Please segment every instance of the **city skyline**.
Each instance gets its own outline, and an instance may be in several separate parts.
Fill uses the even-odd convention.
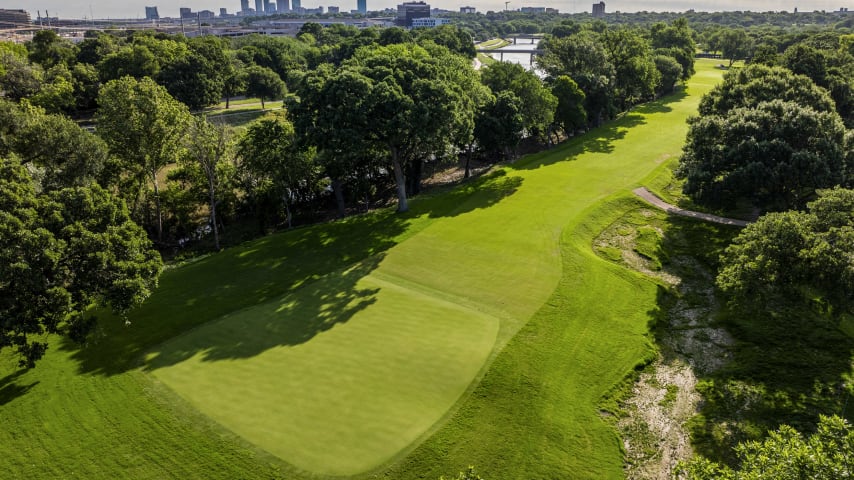
[[[161,17],[177,18],[180,7],[190,8],[194,11],[210,10],[218,13],[220,8],[226,8],[229,13],[237,13],[241,7],[241,0],[181,0],[177,2],[169,0],[128,0],[121,2],[98,0],[0,0],[0,8],[27,10],[35,20],[39,11],[43,17],[47,11],[51,17],[72,18],[116,18],[145,19],[145,6],[157,6]],[[816,10],[835,11],[845,7],[854,10],[851,0],[818,0],[785,2],[774,0],[643,0],[639,1],[619,0],[606,1],[606,12],[669,11],[685,11],[689,9],[700,11],[793,11],[796,7],[801,13]],[[590,12],[594,1],[564,0],[525,0],[509,2],[509,10],[517,10],[522,7],[549,7],[558,9],[562,13],[575,13]],[[504,2],[500,0],[461,1],[455,0],[427,1],[432,7],[456,11],[462,6],[475,6],[479,12],[504,10]],[[304,0],[301,6],[308,8],[338,6],[343,13],[357,8],[357,0]],[[394,7],[404,0],[371,0],[367,5],[369,12]],[[255,1],[250,1],[250,7],[255,7]]]

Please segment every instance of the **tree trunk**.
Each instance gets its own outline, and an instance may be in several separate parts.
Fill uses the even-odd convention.
[[[332,179],[332,184],[331,184],[335,198],[339,215],[342,218],[346,216],[346,207],[343,194],[343,184],[340,179]]]
[[[226,96],[226,109],[229,109],[230,105],[230,96]]]
[[[213,182],[209,177],[209,191],[210,209],[210,213],[211,223],[213,231],[215,243],[215,248],[218,252],[220,249],[219,237],[216,213],[215,188]]]
[[[286,216],[286,221],[288,228],[288,229],[292,229],[292,214],[289,205],[289,201],[285,200]]]
[[[398,148],[394,147],[390,147],[393,170],[397,191],[398,201],[398,212],[404,212],[408,211],[408,204],[406,194],[406,190],[405,179],[402,167],[400,163]]]
[[[261,98],[260,96],[260,98],[262,105],[262,110],[265,110],[265,103],[263,95]]]
[[[423,161],[419,159],[417,160],[413,160],[410,164],[408,179],[408,189],[409,196],[414,196],[419,194],[421,189],[421,181],[423,166]]]
[[[472,155],[472,148],[471,144],[468,144],[467,147],[465,165],[465,171],[464,178],[470,178],[471,173],[470,170],[470,166]]]
[[[162,234],[163,232],[161,207],[159,195],[159,188],[156,176],[156,170],[151,170],[154,192],[155,206],[156,214],[157,230],[157,234],[158,242],[162,243],[163,239]]]

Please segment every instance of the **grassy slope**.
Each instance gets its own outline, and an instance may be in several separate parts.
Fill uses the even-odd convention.
[[[134,368],[142,352],[189,328],[219,317],[222,313],[276,299],[346,265],[388,251],[375,277],[453,300],[502,319],[498,345],[505,344],[546,299],[545,306],[497,358],[481,384],[440,432],[391,469],[390,478],[436,477],[475,463],[498,478],[551,476],[568,471],[591,476],[620,475],[619,443],[609,426],[597,418],[596,407],[602,394],[646,353],[644,310],[651,301],[651,285],[592,256],[588,241],[620,208],[618,203],[589,211],[600,199],[631,186],[665,156],[677,154],[684,135],[684,117],[694,109],[700,94],[717,75],[702,67],[686,100],[654,103],[561,148],[529,158],[479,188],[460,189],[434,199],[415,202],[415,212],[406,216],[376,215],[264,239],[163,276],[163,289],[134,318],[133,328],[112,328],[96,347],[74,354],[55,347],[38,370],[0,379],[0,405],[5,419],[0,434],[0,454],[13,476],[42,477],[75,473],[89,477],[112,477],[118,472],[140,478],[168,476],[233,478],[275,476],[279,463],[204,419]],[[532,258],[516,259],[517,252],[537,252]],[[405,239],[406,249],[388,250]]]
[[[596,257],[590,246],[594,236],[636,203],[622,193],[658,163],[678,154],[685,132],[684,118],[695,110],[699,96],[716,82],[720,74],[704,63],[691,83],[690,96],[680,102],[646,106],[616,122],[617,134],[594,138],[586,137],[563,148],[533,156],[515,167],[535,171],[552,180],[534,192],[543,202],[528,215],[569,218],[561,236],[562,278],[552,296],[497,357],[479,386],[448,424],[383,476],[387,478],[434,478],[464,469],[471,463],[487,478],[565,478],[568,471],[571,478],[618,478],[622,476],[622,458],[617,435],[598,411],[601,400],[613,385],[649,354],[648,329],[649,312],[656,308],[656,287],[651,282]],[[563,200],[550,197],[550,186],[560,190]],[[632,125],[630,130],[620,129],[621,125]],[[604,197],[614,195],[609,201],[601,202]]]

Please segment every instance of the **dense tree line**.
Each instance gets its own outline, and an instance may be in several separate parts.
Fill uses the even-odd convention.
[[[838,329],[844,318],[851,315],[854,267],[854,178],[852,172],[854,146],[850,115],[851,55],[848,37],[833,31],[806,36],[785,34],[765,37],[761,45],[745,55],[749,64],[726,73],[722,82],[701,99],[698,116],[689,120],[689,131],[677,174],[685,179],[683,191],[696,203],[714,209],[729,210],[745,204],[763,214],[743,230],[721,255],[716,285],[726,304],[721,316],[737,332],[769,332],[769,338],[755,339],[758,349],[787,349],[783,365],[749,359],[773,376],[798,377],[796,372],[775,372],[773,367],[814,372],[835,360],[850,368],[850,354]],[[834,371],[808,378],[807,392],[801,387],[752,377],[763,375],[751,370],[747,379],[736,375],[745,367],[734,362],[729,373],[721,369],[702,389],[707,402],[693,432],[710,452],[729,462],[729,466],[698,458],[685,465],[682,474],[687,478],[843,478],[849,476],[850,426],[840,418],[818,420],[818,433],[806,440],[792,428],[784,426],[765,440],[742,443],[732,455],[719,449],[739,438],[760,439],[766,430],[788,422],[807,431],[816,425],[815,415],[837,413],[851,387]],[[827,338],[839,345],[786,337],[767,324],[781,324],[819,339]],[[752,387],[772,397],[749,405],[739,396]],[[839,360],[831,352],[819,361],[810,349],[815,342],[824,350],[843,355]],[[737,417],[741,423],[722,435],[717,430]],[[752,47],[754,38],[738,36]]]

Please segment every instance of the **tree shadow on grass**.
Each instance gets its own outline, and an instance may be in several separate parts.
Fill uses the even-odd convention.
[[[517,170],[531,170],[568,160],[572,160],[579,155],[586,153],[601,153],[608,154],[613,152],[616,142],[624,138],[630,129],[646,123],[646,115],[669,112],[673,110],[670,104],[677,103],[689,95],[683,89],[675,93],[651,102],[636,107],[600,127],[593,129],[581,136],[572,138],[553,149],[544,151],[511,165],[510,168]]]
[[[25,385],[21,385],[16,380],[28,371],[24,369],[21,369],[0,379],[0,407],[4,406],[19,397],[24,395],[39,383],[38,381]]]
[[[508,176],[507,171],[502,169],[482,176],[470,179],[461,184],[445,189],[439,189],[428,195],[423,195],[414,200],[411,205],[412,213],[418,215],[423,213],[428,214],[431,218],[448,217],[453,217],[472,212],[476,210],[492,207],[517,191],[523,182],[523,178],[518,176]]]
[[[115,375],[137,367],[144,352],[173,337],[226,314],[281,298],[322,278],[377,255],[377,261],[364,263],[348,275],[354,285],[359,275],[366,275],[378,264],[379,256],[408,235],[413,217],[385,211],[268,236],[164,272],[157,290],[143,305],[131,312],[128,318],[129,324],[107,312],[98,311],[99,326],[82,347],[71,340],[63,339],[59,348],[67,350],[78,363],[80,372]]]
[[[302,287],[297,291],[282,298],[228,314],[189,335],[180,336],[152,349],[144,367],[147,371],[174,365],[201,353],[203,361],[213,361],[248,358],[255,356],[269,349],[282,346],[294,346],[307,342],[319,334],[348,321],[356,314],[375,303],[379,288],[362,288],[357,283],[380,263],[384,254],[369,258],[341,272],[336,272]]]
[[[114,375],[139,367],[143,355],[167,340],[222,316],[281,299],[302,289],[317,289],[312,294],[287,297],[300,299],[300,304],[281,311],[268,325],[279,334],[241,345],[235,340],[229,348],[227,339],[216,339],[217,344],[195,346],[195,351],[205,351],[209,358],[256,355],[273,346],[301,343],[336,324],[346,320],[372,302],[375,293],[356,287],[357,282],[378,266],[386,251],[427,225],[423,217],[437,218],[457,215],[493,206],[518,188],[522,180],[502,173],[476,180],[444,194],[414,202],[410,212],[399,214],[386,210],[268,236],[164,272],[157,291],[141,306],[129,313],[128,324],[108,312],[98,310],[99,326],[83,347],[68,339],[62,339],[59,346],[78,362],[79,372]],[[281,317],[289,311],[303,323],[282,327]],[[254,333],[247,323],[246,332],[260,336],[268,334],[264,328]],[[327,276],[339,276],[337,285]]]
[[[706,352],[726,351],[726,360],[716,369],[695,368],[699,381],[697,389],[703,398],[700,413],[688,425],[695,451],[711,459],[734,465],[737,460],[733,448],[740,442],[760,439],[781,424],[787,424],[807,434],[815,430],[819,415],[841,414],[851,390],[853,339],[840,330],[838,321],[795,299],[780,299],[735,310],[723,307],[724,299],[712,289],[721,253],[739,230],[693,220],[670,217],[660,246],[671,259],[692,258],[693,262],[676,265],[675,273],[695,285],[677,293],[671,290],[660,292],[655,315],[658,323],[653,331],[664,356],[672,355],[672,335],[692,334],[694,340],[703,338],[698,334],[723,327],[733,340]],[[697,324],[679,324],[680,312],[694,311]],[[688,357],[695,366],[705,359]],[[854,420],[854,409],[849,408],[847,417]],[[715,343],[718,339],[712,335],[704,341]]]

